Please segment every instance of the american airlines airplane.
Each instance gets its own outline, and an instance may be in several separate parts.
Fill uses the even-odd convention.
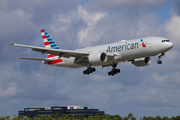
[[[118,42],[107,44],[97,46],[74,50],[66,50],[60,49],[53,39],[50,36],[45,29],[42,29],[41,32],[45,47],[40,47],[25,45],[20,44],[10,43],[10,45],[13,45],[32,49],[34,51],[40,52],[43,54],[48,54],[48,58],[33,58],[17,57],[20,59],[35,60],[40,61],[44,64],[68,68],[76,68],[87,67],[87,69],[83,71],[83,74],[87,74],[88,75],[96,70],[93,66],[101,66],[103,67],[112,66],[112,70],[108,72],[109,77],[111,74],[112,76],[118,73],[120,73],[120,69],[117,69],[116,67],[118,63],[129,61],[130,62],[134,65],[138,67],[146,66],[150,64],[151,62],[151,56],[158,56],[157,64],[162,64],[161,57],[165,55],[165,53],[173,47],[173,43],[168,40],[167,38],[159,37],[148,37],[130,40],[126,41],[127,40],[123,40]]]

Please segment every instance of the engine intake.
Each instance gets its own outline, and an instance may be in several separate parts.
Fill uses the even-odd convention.
[[[144,57],[142,58],[138,58],[133,60],[132,63],[134,65],[138,67],[141,67],[149,65],[151,62],[151,58],[149,57]]]
[[[89,62],[93,65],[99,64],[107,61],[107,57],[106,53],[93,53],[91,54],[90,54],[88,58]]]

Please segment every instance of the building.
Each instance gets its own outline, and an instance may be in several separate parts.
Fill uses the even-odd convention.
[[[96,114],[96,113],[100,115],[104,115],[104,111],[100,111],[97,109],[91,109],[87,107],[83,107],[75,105],[71,105],[73,106],[61,106],[45,107],[38,107],[28,108],[24,108],[24,111],[20,111],[18,112],[19,116],[23,116],[26,115],[30,116],[45,115],[54,114],[58,113],[61,117],[64,114],[73,115],[71,114],[79,115],[88,116],[86,117],[91,116],[92,116]]]

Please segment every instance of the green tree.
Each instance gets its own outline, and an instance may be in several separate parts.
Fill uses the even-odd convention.
[[[128,117],[124,117],[124,119],[122,120],[128,120]]]
[[[62,117],[63,119],[64,120],[65,120],[69,118],[69,115],[65,114],[64,113]]]
[[[24,116],[23,119],[24,120],[30,120],[28,116]]]
[[[121,115],[117,115],[117,114],[113,116],[113,120],[122,120],[120,116]]]
[[[128,114],[128,119],[130,119],[131,120],[133,116],[133,114],[131,113]]]
[[[90,116],[89,115],[88,120],[95,120],[94,117],[95,116]]]
[[[6,118],[4,116],[0,116],[0,120],[5,120]]]
[[[163,117],[162,120],[169,120],[169,118],[167,117]]]
[[[76,118],[76,115],[74,114],[73,115],[72,113],[71,118],[73,120]]]
[[[161,117],[160,116],[156,116],[155,120],[156,119],[157,120],[161,120]]]
[[[148,117],[143,116],[143,120],[148,120]]]
[[[177,115],[176,120],[180,120],[180,116],[178,116]]]

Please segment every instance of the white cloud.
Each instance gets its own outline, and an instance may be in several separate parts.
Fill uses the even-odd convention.
[[[167,34],[171,40],[174,44],[175,49],[176,48],[179,48],[180,44],[180,33],[179,35],[180,27],[180,16],[178,16],[178,15],[174,13],[170,19],[165,23],[165,30]]]
[[[97,24],[98,20],[99,21],[107,15],[107,13],[99,12],[93,13],[89,12],[84,9],[83,8],[83,7],[79,5],[78,8],[78,13],[80,17],[87,25],[87,27],[80,29],[78,33],[79,43],[80,46],[91,46],[94,41],[96,41],[100,40],[101,34],[102,36],[102,31],[100,32],[99,30],[98,32],[95,25]]]
[[[10,97],[15,96],[18,92],[18,91],[16,87],[17,87],[16,84],[11,82],[12,83],[10,83],[4,88],[0,87],[0,97]],[[7,87],[7,88],[6,89],[6,87]]]
[[[71,86],[70,85],[66,85],[64,88],[60,88],[60,90],[56,92],[59,94],[64,95],[68,93],[71,89]]]
[[[90,76],[94,81],[105,81],[109,79],[109,77],[107,76],[96,74],[94,74]]]
[[[34,29],[35,27],[34,23],[31,21],[32,15],[26,13],[21,9],[16,9],[16,10],[8,12],[9,13],[5,13],[1,11],[0,12],[1,19],[0,23],[0,26],[4,29],[0,29],[0,32],[6,35],[9,35],[15,32],[24,30],[26,29],[28,31],[27,25],[29,27],[31,27],[31,29]]]
[[[172,61],[177,61],[175,60],[180,59],[180,53],[176,50],[172,50],[168,51],[168,52],[165,57],[166,57],[166,58],[169,62]],[[173,41],[173,40],[172,39],[172,41]]]
[[[78,31],[78,42],[79,46],[83,47],[86,46],[91,46],[94,41],[98,41],[100,38],[102,34],[101,32],[97,31],[95,25],[96,27],[97,22],[106,16],[106,13],[102,12],[92,13],[87,11],[82,7],[84,6],[79,5],[77,9],[77,11],[70,12],[68,15],[59,14],[54,16],[54,20],[51,26],[51,29],[56,33],[62,33],[70,31],[72,29],[73,21],[76,23],[80,20],[83,20],[86,25],[85,27],[81,27]],[[74,39],[73,37],[72,39]]]

